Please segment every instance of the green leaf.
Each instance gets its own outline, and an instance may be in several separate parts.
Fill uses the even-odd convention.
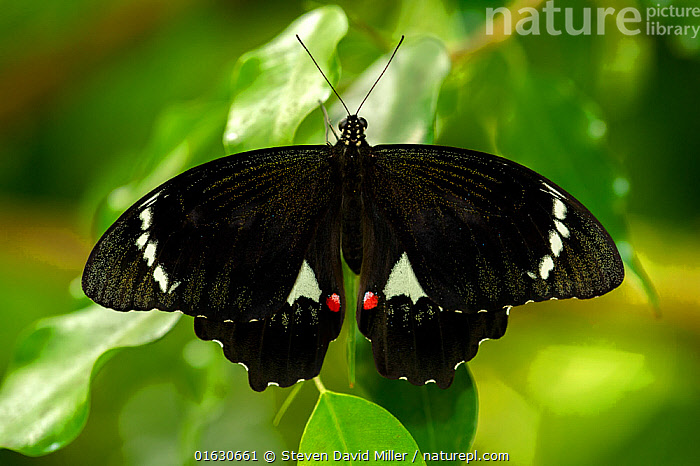
[[[443,451],[468,451],[475,437],[478,418],[478,399],[476,386],[466,363],[457,369],[454,382],[448,390],[441,389],[434,384],[427,384],[421,387],[412,386],[407,382],[387,379],[378,375],[373,363],[370,345],[365,341],[358,341],[358,388],[369,399],[389,410],[406,427],[418,444],[422,451],[430,452]]]
[[[224,140],[228,152],[233,153],[276,145],[288,145],[292,143],[297,128],[306,116],[319,105],[319,101],[325,101],[332,91],[294,35],[299,35],[309,49],[331,82],[336,82],[341,69],[336,59],[336,46],[347,30],[347,19],[340,7],[328,6],[314,10],[295,21],[287,29],[266,45],[243,55],[237,64],[234,76],[234,99],[229,114]]]
[[[0,446],[32,456],[44,455],[63,447],[78,435],[86,423],[91,375],[98,368],[113,354],[116,348],[142,345],[160,338],[172,328],[181,314],[154,312],[143,313],[139,312],[121,313],[108,311],[96,304],[76,312],[39,321],[18,345],[6,377],[0,391]]]
[[[394,416],[383,408],[371,402],[355,396],[324,391],[320,395],[317,403],[304,431],[299,448],[299,454],[312,454],[318,452],[328,452],[328,461],[320,461],[338,464],[334,459],[334,453],[357,455],[367,453],[369,463],[379,459],[375,455],[390,449],[399,454],[406,453],[405,460],[410,462],[417,452],[415,464],[425,464],[415,441],[408,432]],[[366,464],[368,460],[341,458],[343,464]],[[319,463],[310,458],[300,460],[297,464]]]

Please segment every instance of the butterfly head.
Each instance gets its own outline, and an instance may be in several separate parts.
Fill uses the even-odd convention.
[[[339,122],[339,128],[342,133],[341,135],[340,142],[347,146],[352,145],[361,146],[366,137],[364,133],[368,125],[365,119],[356,115],[350,115]]]

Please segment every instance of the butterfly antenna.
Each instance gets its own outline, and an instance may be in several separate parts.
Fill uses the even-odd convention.
[[[306,51],[321,74],[327,82],[341,103],[344,107],[349,116],[350,114],[349,110],[344,102],[340,96],[326,76],[316,61],[311,53],[297,34],[296,37],[302,46]]]
[[[404,39],[404,35],[402,35],[400,40],[393,52],[390,58],[382,72],[374,83],[373,85],[358,108],[356,114],[357,115],[365,102],[388,68],[390,64],[397,52]]]

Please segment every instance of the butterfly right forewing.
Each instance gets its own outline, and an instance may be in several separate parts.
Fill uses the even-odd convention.
[[[624,277],[624,268],[614,242],[598,221],[582,204],[551,181],[520,165],[500,157],[468,150],[436,146],[397,145],[373,147],[375,162],[367,172],[366,188],[371,191],[368,196],[385,215],[407,253],[425,290],[448,307],[475,310],[515,305],[554,298],[589,298],[601,295],[617,287]]]

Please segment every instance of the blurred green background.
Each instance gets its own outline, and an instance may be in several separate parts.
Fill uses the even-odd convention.
[[[470,366],[479,391],[480,415],[474,448],[486,452],[509,452],[513,464],[694,464],[699,457],[695,437],[700,428],[700,245],[696,235],[700,226],[700,37],[622,35],[610,18],[605,35],[547,35],[543,18],[541,35],[486,36],[483,29],[486,7],[543,7],[543,2],[441,1],[337,2],[349,17],[349,31],[337,50],[342,69],[340,92],[405,33],[408,41],[428,34],[442,40],[450,55],[452,69],[443,86],[437,106],[436,143],[499,153],[537,169],[580,198],[609,228],[631,259],[634,253],[658,292],[658,313],[650,304],[641,279],[630,272],[620,290],[593,301],[547,302],[513,309],[505,338],[484,344]],[[314,2],[255,2],[212,0],[47,0],[28,2],[2,2],[0,17],[0,317],[0,373],[4,373],[23,331],[39,318],[63,314],[84,306],[77,279],[98,232],[93,215],[112,190],[134,178],[164,116],[218,97],[240,55],[269,41],[297,17],[323,4]],[[317,394],[307,383],[277,429],[270,423],[287,391],[272,389],[258,395],[249,389],[244,370],[222,359],[219,348],[194,340],[191,319],[184,317],[166,337],[148,346],[120,351],[94,375],[89,419],[83,433],[69,446],[46,457],[31,458],[6,450],[0,451],[0,464],[176,464],[191,453],[183,448],[295,450]],[[342,348],[328,355],[323,374],[329,388],[348,392]],[[591,1],[556,2],[579,13],[586,7],[638,8],[671,3],[621,0]],[[590,162],[567,176],[569,157],[571,151]],[[664,24],[700,26],[700,18],[666,18]],[[223,133],[225,114],[208,126]],[[211,148],[211,159],[225,154],[222,143]],[[673,1],[674,6],[700,6],[700,1]],[[321,125],[315,113],[305,125]]]

